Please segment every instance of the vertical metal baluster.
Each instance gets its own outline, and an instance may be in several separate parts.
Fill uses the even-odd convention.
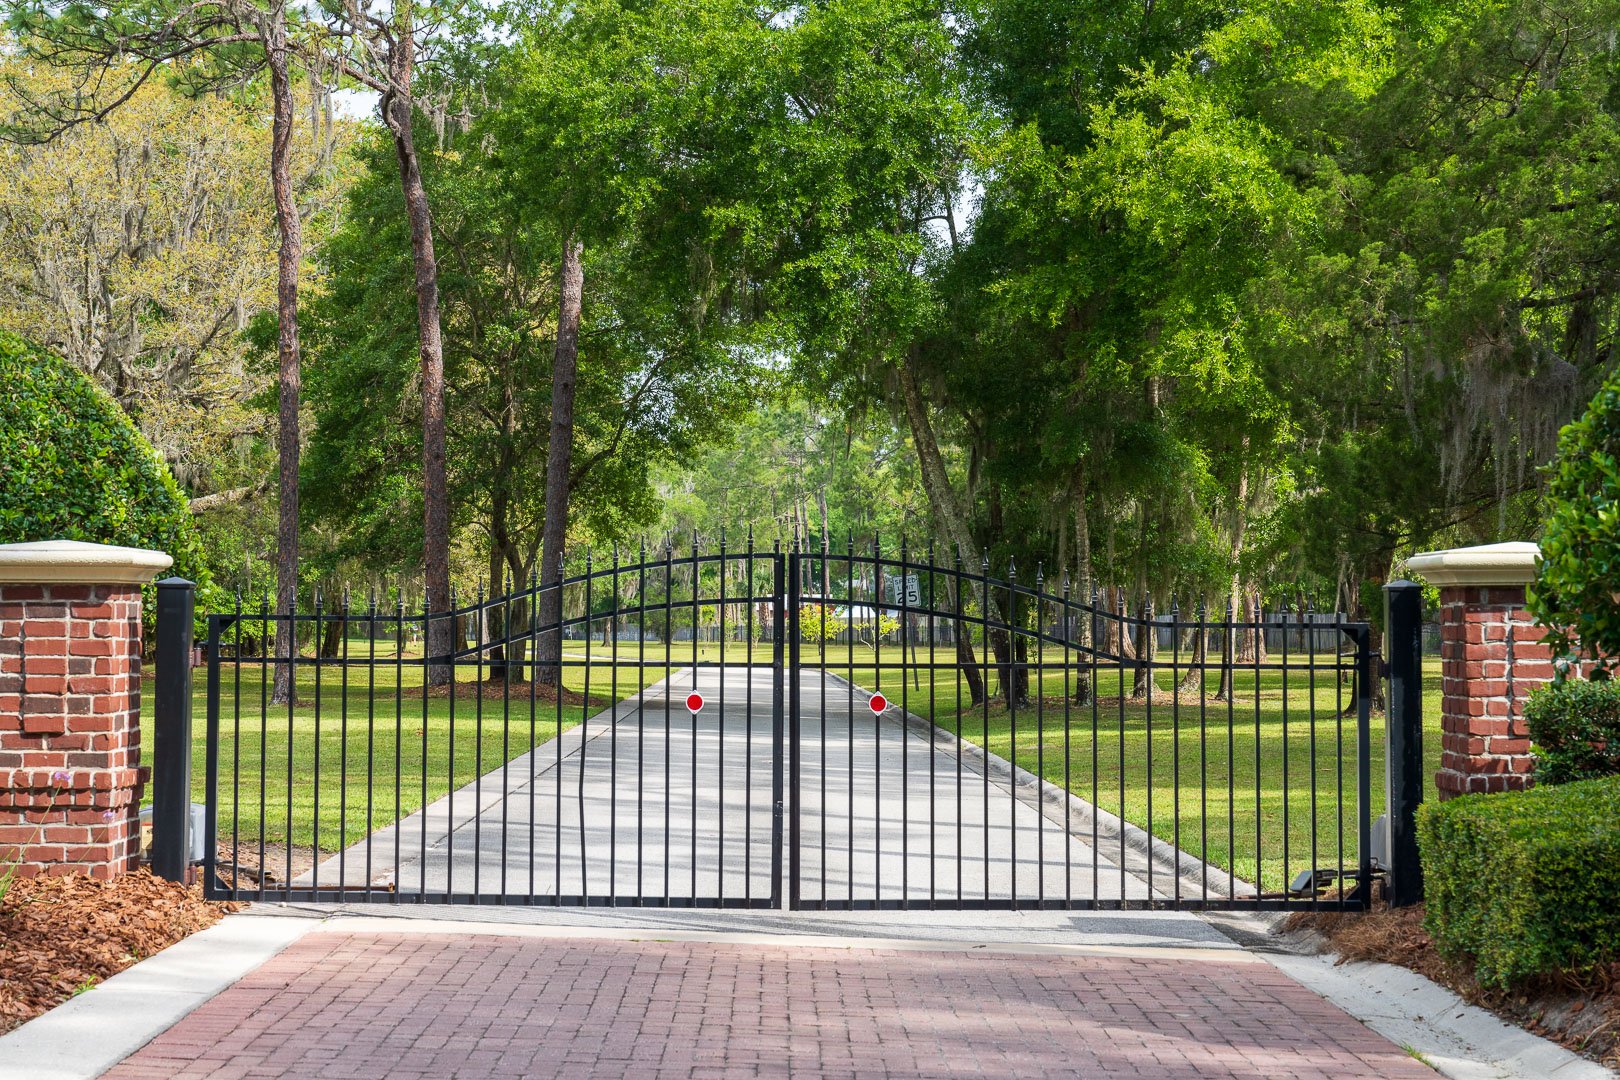
[[[474,798],[473,815],[474,839],[472,856],[473,868],[473,895],[476,901],[482,895],[481,884],[482,852],[481,832],[483,819],[482,786],[483,777],[482,754],[484,735],[484,673],[485,619],[487,615],[486,597],[482,580],[477,586],[473,630],[476,647],[474,657],[475,729]],[[458,640],[456,652],[461,652],[462,642]],[[456,667],[453,660],[451,667],[453,680]]]
[[[402,836],[405,825],[402,814],[403,758],[403,642],[404,613],[403,595],[401,591],[396,594],[394,687],[395,691],[394,787],[394,845],[392,902],[398,904],[403,887],[402,872]]]
[[[1292,881],[1290,872],[1291,858],[1291,844],[1290,807],[1292,796],[1290,773],[1289,730],[1288,724],[1290,707],[1289,692],[1289,674],[1288,609],[1285,603],[1281,613],[1281,660],[1280,664],[1281,704],[1280,708],[1282,757],[1282,884],[1285,901],[1292,899],[1288,891]]]
[[[312,808],[313,830],[312,848],[314,857],[311,882],[315,898],[319,900],[319,877],[321,861],[320,826],[321,744],[321,704],[322,670],[320,651],[323,634],[323,597],[318,587],[314,594],[313,622],[315,651],[314,667],[313,736],[313,793]],[[295,620],[293,647],[295,654],[298,650]]]
[[[955,820],[955,889],[956,906],[961,907],[965,901],[964,888],[963,844],[964,838],[963,805],[963,715],[965,711],[962,701],[963,678],[961,637],[965,631],[962,595],[963,584],[962,555],[960,549],[955,549],[951,581],[953,597],[953,618],[951,634],[956,650],[958,663],[953,667],[956,694],[955,701]]]
[[[637,701],[636,767],[637,771],[636,798],[636,895],[638,905],[645,901],[644,868],[645,741],[646,731],[645,702],[646,674],[646,618],[647,612],[646,573],[647,567],[646,544],[644,536],[639,543],[637,571],[637,599],[638,623],[636,681],[638,686]]]
[[[902,902],[910,904],[909,876],[909,808],[910,796],[908,746],[909,740],[907,721],[909,703],[905,664],[907,643],[910,636],[909,611],[907,596],[908,572],[908,551],[906,537],[902,532],[898,585],[900,616],[900,655],[899,680],[901,696],[900,738],[902,753],[901,805],[902,810]],[[879,603],[883,602],[880,589]]]
[[[929,661],[928,665],[929,751],[929,910],[935,910],[937,902],[937,788],[936,784],[938,716],[936,706],[938,673],[937,662],[937,638],[936,561],[934,541],[930,540],[927,552],[927,576],[928,592],[926,603],[928,630]]]
[[[744,564],[746,568],[745,640],[744,659],[746,673],[744,787],[744,901],[746,906],[752,906],[752,871],[754,862],[752,840],[754,743],[753,738],[754,635],[755,631],[756,573],[753,526],[748,527]]]
[[[853,640],[847,643],[848,684],[846,692],[846,708],[848,737],[847,778],[848,811],[846,822],[847,893],[851,908],[854,903],[854,888],[853,839],[855,816],[854,802],[855,790],[855,754],[854,688],[855,682]],[[846,536],[846,606],[852,614],[854,606],[855,565],[852,532]],[[827,597],[825,593],[820,604],[824,638],[826,621],[829,616]],[[845,621],[852,626],[852,619]]]
[[[263,899],[267,888],[268,870],[266,854],[268,761],[268,697],[269,685],[273,680],[274,665],[271,661],[273,650],[269,618],[269,592],[261,592],[260,609],[260,631],[259,641],[261,653],[259,688],[260,751],[259,784],[259,834],[258,857],[259,877],[257,898]]]
[[[584,621],[583,704],[581,722],[581,741],[577,771],[576,800],[581,868],[581,906],[589,906],[590,892],[588,873],[586,797],[585,791],[588,744],[590,740],[588,725],[591,715],[590,681],[593,664],[594,637],[592,627],[594,608],[593,597],[594,575],[592,550],[587,546],[585,558],[584,589],[585,593]]]
[[[617,876],[619,853],[617,842],[617,822],[619,814],[617,795],[617,738],[619,715],[618,677],[619,651],[618,633],[620,577],[620,554],[617,542],[612,545],[612,557],[610,610],[605,631],[611,640],[609,651],[610,669],[609,756],[610,781],[609,788],[609,879],[608,904],[616,904],[618,899]]]
[[[457,781],[455,745],[456,735],[456,683],[457,667],[454,656],[464,644],[456,613],[459,604],[457,590],[452,586],[449,595],[449,612],[442,616],[450,620],[449,634],[450,650],[444,662],[448,675],[448,717],[447,774],[448,800],[446,858],[446,894],[454,902],[455,840],[455,821],[454,806]],[[424,639],[424,650],[432,640],[430,631]],[[431,678],[431,667],[426,667],[427,677]]]
[[[1100,900],[1100,784],[1100,718],[1097,641],[1098,614],[1100,610],[1098,589],[1093,578],[1090,597],[1090,606],[1083,616],[1087,620],[1085,639],[1089,644],[1087,663],[1088,669],[1091,719],[1092,835],[1092,906],[1096,906]]]
[[[1156,837],[1153,828],[1154,794],[1153,743],[1153,692],[1156,685],[1156,673],[1154,666],[1156,651],[1153,598],[1150,592],[1144,596],[1140,605],[1138,622],[1143,630],[1143,646],[1138,652],[1137,662],[1146,674],[1144,717],[1144,735],[1146,762],[1146,830],[1149,847],[1147,863],[1147,890],[1151,907],[1155,889],[1154,881]]]
[[[1202,899],[1207,908],[1209,898],[1208,805],[1207,696],[1207,675],[1208,633],[1206,600],[1200,595],[1197,617],[1199,635],[1197,641],[1199,723],[1200,765],[1200,818],[1202,878]]]
[[[1126,787],[1127,781],[1125,700],[1127,696],[1125,647],[1126,635],[1130,633],[1128,603],[1122,588],[1116,591],[1117,622],[1119,633],[1119,645],[1116,658],[1118,667],[1118,692],[1117,701],[1119,732],[1119,819],[1121,823],[1119,870],[1121,908],[1125,907],[1127,899],[1126,882],[1126,832],[1123,826],[1126,821]],[[1148,856],[1151,861],[1151,849]]]
[[[422,694],[421,759],[421,836],[420,889],[423,902],[427,902],[428,830],[429,754],[429,685],[428,644],[431,635],[430,614],[424,588],[422,608],[422,675],[421,690]],[[448,886],[445,897],[448,902]]]
[[[1316,737],[1317,733],[1316,714],[1316,664],[1313,635],[1310,628],[1309,603],[1299,612],[1308,660],[1308,726],[1310,746],[1309,755],[1311,819],[1310,826],[1311,869],[1313,874],[1311,904],[1314,911],[1320,908],[1320,895],[1314,879],[1316,869],[1319,865],[1319,815],[1317,770],[1318,764]]]
[[[989,560],[987,551],[981,556],[980,591],[981,660],[983,693],[981,727],[981,745],[986,758],[982,779],[982,822],[984,833],[983,889],[986,906],[990,906],[990,869],[992,845],[992,834],[990,824],[990,792],[988,760],[989,749],[990,669],[992,648],[989,615],[990,609]]]
[[[231,894],[234,900],[240,896],[241,873],[240,827],[242,814],[240,797],[241,765],[241,628],[243,613],[240,590],[234,594],[234,617],[231,624],[235,628],[233,664],[233,777],[231,861],[233,865]],[[205,886],[212,888],[213,881],[205,877]],[[261,859],[260,870],[262,875],[263,865]]]
[[[1000,630],[1005,636],[1008,652],[1001,690],[1008,708],[1009,762],[1013,768],[1017,769],[1018,703],[1020,681],[1017,660],[1018,595],[1016,584],[1016,560],[1010,556],[1008,567],[1006,625]],[[1008,786],[1009,804],[1010,902],[1012,910],[1019,909],[1018,816],[1017,784],[1015,778],[1011,778]],[[988,754],[988,739],[985,748]]]
[[[1061,637],[1060,654],[1063,666],[1063,752],[1064,822],[1063,838],[1064,858],[1064,908],[1073,908],[1072,883],[1072,836],[1071,832],[1072,776],[1071,740],[1072,718],[1072,671],[1075,662],[1071,652],[1072,634],[1071,583],[1066,565],[1061,573]]]
[[[1259,619],[1259,608],[1257,603],[1252,611],[1256,619],[1252,625],[1245,623],[1246,630],[1252,634],[1252,653],[1254,702],[1255,820],[1256,908],[1260,906],[1260,899],[1264,892],[1262,851],[1263,837],[1261,678],[1261,662],[1260,657],[1263,640],[1263,632]]]
[[[511,682],[514,669],[513,656],[514,649],[511,628],[511,605],[513,585],[507,569],[502,567],[499,638],[502,655],[502,763],[500,903],[509,904],[508,876],[510,808],[511,802],[510,772]]]
[[[883,806],[881,799],[882,749],[881,716],[868,710],[874,725],[873,780],[876,830],[874,836],[874,902],[881,906],[882,898],[882,852]],[[881,693],[882,677],[878,614],[881,610],[880,560],[881,554],[879,537],[874,533],[872,548],[872,624],[874,663],[874,693]],[[851,660],[853,664],[854,635],[852,618],[851,623]]]
[[[1180,720],[1179,707],[1180,685],[1180,632],[1179,601],[1173,593],[1171,607],[1172,663],[1172,762],[1173,856],[1176,861],[1176,869],[1174,875],[1174,897],[1179,907],[1182,898],[1179,860],[1181,851],[1180,820]],[[1155,682],[1150,678],[1149,692],[1150,700]],[[1157,633],[1151,627],[1149,633]]]
[[[1047,781],[1044,769],[1044,715],[1043,694],[1044,668],[1042,627],[1043,623],[1043,610],[1042,591],[1044,587],[1044,564],[1038,561],[1035,582],[1035,629],[1033,640],[1036,650],[1034,690],[1037,729],[1036,774],[1038,779],[1036,791],[1037,835],[1037,907],[1046,900],[1045,878],[1045,815],[1042,811],[1042,802]],[[1017,654],[1016,648],[1013,655],[1016,662]]]
[[[338,863],[338,886],[341,894],[347,891],[349,884],[346,873],[347,841],[347,817],[348,715],[348,622],[350,614],[350,590],[345,586],[341,595],[341,613],[338,624],[342,639],[340,646],[340,753]],[[368,696],[368,716],[372,706]]]
[[[672,796],[671,760],[673,751],[671,699],[675,690],[672,664],[673,548],[671,539],[666,535],[664,569],[664,750],[663,893],[664,907],[671,905],[672,847],[671,820],[673,807]]]
[[[796,533],[791,541],[786,567],[787,600],[783,636],[787,655],[787,671],[789,775],[788,779],[792,816],[789,831],[788,878],[789,884],[789,908],[798,909],[803,901],[801,880],[803,815],[802,808],[801,765],[802,712],[801,699],[801,655],[802,553]],[[823,866],[819,901],[824,908],[826,899],[826,880]],[[820,811],[820,830],[824,835],[826,827],[826,812],[824,801]],[[824,738],[824,716],[822,721]]]
[[[726,577],[727,569],[725,531],[722,526],[718,541],[718,610],[717,623],[719,638],[718,667],[720,679],[717,700],[716,726],[718,787],[717,792],[717,850],[716,867],[718,904],[724,907],[725,855],[725,803],[727,795],[725,780],[725,693],[727,669],[726,664]]]
[[[1237,895],[1235,882],[1238,872],[1235,840],[1236,764],[1235,719],[1236,676],[1236,653],[1233,620],[1233,599],[1229,592],[1226,599],[1223,629],[1223,680],[1226,684],[1228,749],[1227,763],[1228,857],[1229,866],[1228,893],[1235,906]]]
[[[1357,670],[1355,683],[1357,690],[1357,760],[1360,764],[1358,771],[1358,874],[1357,895],[1360,899],[1360,908],[1364,910],[1369,906],[1372,874],[1371,859],[1370,771],[1367,765],[1370,752],[1370,720],[1373,675],[1370,629],[1365,623],[1357,625]]]
[[[796,909],[801,901],[799,851],[802,810],[799,785],[799,743],[797,646],[792,646],[795,663],[784,673],[784,651],[798,636],[797,618],[796,555],[792,575],[788,575],[779,534],[773,541],[772,570],[773,592],[772,623],[773,640],[772,657],[772,883],[771,904],[773,908],[780,904],[782,891],[781,856],[785,806],[783,775],[784,707],[783,699],[785,675],[790,681],[791,704],[787,707],[792,719],[792,744],[788,747],[792,768],[792,808],[789,906]]]
[[[819,858],[818,869],[821,879],[818,894],[824,907],[828,898],[827,861],[827,748],[828,726],[827,701],[827,636],[825,632],[826,604],[832,593],[830,581],[830,538],[824,530],[822,535],[817,570],[822,632],[817,635],[818,670],[817,675],[820,708],[817,721],[819,758],[819,805],[820,827],[818,831]],[[846,875],[853,876],[852,866],[846,866]]]
[[[532,562],[524,603],[524,613],[528,624],[527,661],[527,674],[529,689],[529,725],[530,743],[528,755],[529,765],[528,850],[528,884],[527,893],[530,903],[536,899],[538,792],[537,788],[538,740],[537,714],[539,677],[537,647],[539,586],[537,569]],[[558,701],[562,695],[560,671],[556,686]],[[557,736],[560,745],[561,730],[559,725]]]
[[[1336,855],[1335,864],[1338,868],[1338,906],[1343,909],[1345,902],[1344,871],[1344,751],[1343,732],[1344,722],[1343,679],[1344,668],[1341,639],[1342,627],[1340,614],[1336,609],[1333,624],[1335,692],[1334,716],[1336,769],[1335,774],[1336,835]]]
[[[292,866],[293,832],[296,822],[294,809],[295,735],[295,705],[297,661],[299,651],[296,638],[297,628],[297,598],[295,593],[293,604],[286,613],[278,613],[277,622],[287,621],[290,646],[285,662],[289,670],[289,693],[287,705],[287,766],[285,790],[287,813],[285,840],[287,847],[286,853],[285,900],[291,901],[293,874]]]
[[[696,713],[691,713],[691,758],[692,812],[690,836],[690,862],[691,902],[695,906],[698,898],[697,881],[697,830],[698,808],[697,788],[698,766],[698,719]],[[691,558],[692,572],[691,584],[692,666],[692,685],[696,691],[699,666],[699,639],[698,630],[700,619],[699,596],[699,583],[700,571],[698,549],[698,535],[695,529],[692,536]]]
[[[365,887],[366,898],[371,899],[373,892],[373,860],[374,810],[376,663],[376,620],[377,598],[374,585],[368,591],[366,624],[368,637],[367,659],[366,663],[368,711],[367,740]],[[397,791],[398,782],[396,769],[394,785]],[[397,818],[395,818],[395,833],[397,838]],[[345,637],[347,642],[347,627]]]
[[[566,621],[564,601],[565,562],[567,550],[565,545],[564,557],[557,560],[557,574],[552,586],[557,592],[557,624],[546,631],[556,634],[557,647],[554,704],[555,719],[554,738],[556,757],[554,772],[554,832],[553,903],[563,904],[562,870],[563,860],[563,787],[565,776],[565,759],[563,741],[565,684],[564,639],[563,628]],[[588,702],[582,702],[581,736],[584,737],[583,714],[588,713]]]

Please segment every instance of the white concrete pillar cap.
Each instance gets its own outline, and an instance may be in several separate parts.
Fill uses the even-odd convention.
[[[1406,563],[1408,570],[1423,577],[1429,583],[1441,587],[1456,586],[1525,585],[1534,581],[1539,548],[1534,542],[1506,542],[1501,543],[1427,552],[1412,556]]]
[[[173,565],[170,555],[160,551],[66,540],[45,541],[0,545],[0,584],[145,584]]]

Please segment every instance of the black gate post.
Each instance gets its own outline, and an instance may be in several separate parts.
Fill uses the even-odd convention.
[[[1388,817],[1389,903],[1392,907],[1409,906],[1423,899],[1422,873],[1416,837],[1415,815],[1423,797],[1422,700],[1422,590],[1420,584],[1398,579],[1385,585],[1386,632],[1388,643],[1388,707],[1386,727],[1386,804]]]
[[[177,882],[185,881],[189,861],[193,620],[195,585],[190,580],[172,576],[156,583],[156,672],[154,692],[153,818],[152,870],[158,877]]]

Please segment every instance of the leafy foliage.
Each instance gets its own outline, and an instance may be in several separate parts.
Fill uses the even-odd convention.
[[[0,484],[0,544],[63,539],[163,550],[174,559],[173,572],[206,586],[210,576],[185,497],[156,452],[112,399],[64,360],[11,334],[0,335],[0,434],[0,460],[5,463],[4,482]]]
[[[1418,836],[1425,880],[1426,926],[1443,955],[1473,963],[1481,985],[1507,987],[1538,975],[1586,971],[1620,956],[1620,909],[1613,901],[1620,884],[1620,776],[1500,794],[1471,795],[1419,808]]]
[[[1582,653],[1606,668],[1620,661],[1620,482],[1620,372],[1611,373],[1583,416],[1563,429],[1546,494],[1547,508],[1536,581],[1530,591],[1529,608],[1548,630],[1547,641],[1559,654]]]
[[[1536,761],[1536,781],[1545,784],[1559,784],[1620,774],[1620,683],[1609,681],[1562,680],[1534,691],[1526,702],[1524,714],[1531,735]]]

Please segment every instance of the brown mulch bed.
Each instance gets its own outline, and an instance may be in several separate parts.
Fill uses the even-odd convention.
[[[14,880],[0,899],[0,1034],[5,1032],[210,924],[242,905],[202,900],[201,884],[188,887],[158,879],[143,868],[108,883],[74,876]]]
[[[1549,977],[1507,992],[1479,986],[1467,965],[1441,957],[1423,926],[1424,908],[1419,905],[1400,909],[1377,908],[1369,913],[1300,912],[1290,916],[1283,925],[1284,932],[1310,929],[1324,936],[1340,961],[1377,961],[1403,966],[1453,990],[1466,1001],[1608,1067],[1620,1069],[1620,962],[1585,977]]]

